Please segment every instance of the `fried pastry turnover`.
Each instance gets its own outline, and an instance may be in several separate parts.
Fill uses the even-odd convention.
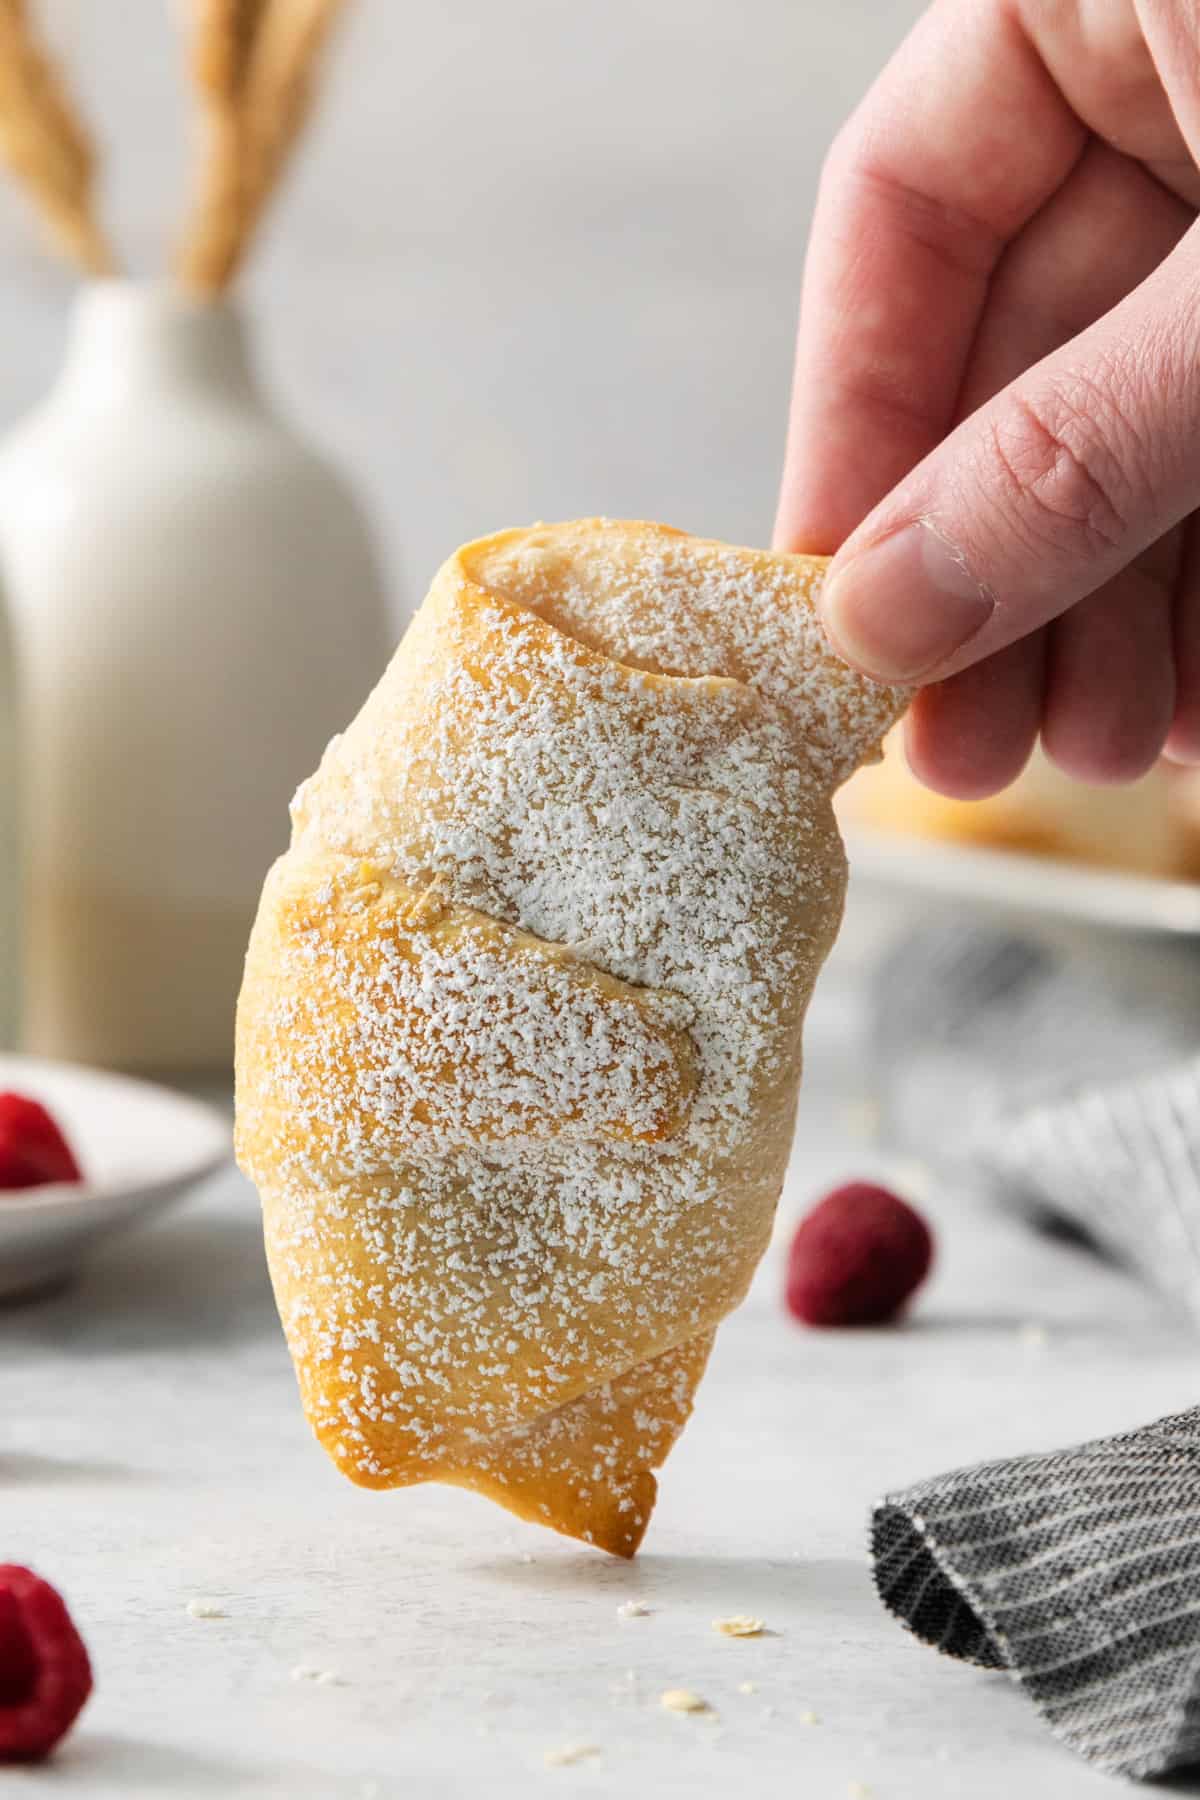
[[[271,1272],[308,1419],[325,1449],[353,1481],[380,1488],[437,1480],[481,1491],[519,1515],[627,1557],[636,1551],[654,1506],[657,1470],[686,1421],[719,1321],[741,1301],[769,1235],[793,1133],[805,1005],[840,921],[846,869],[830,798],[898,716],[904,697],[854,674],[828,649],[813,608],[823,560],[733,548],[651,524],[589,520],[503,532],[460,549],[442,569],[374,693],[295,798],[291,846],[268,876],[249,950],[237,1025],[238,1159],[261,1192]]]

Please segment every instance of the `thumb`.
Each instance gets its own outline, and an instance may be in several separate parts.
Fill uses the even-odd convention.
[[[820,603],[827,634],[847,660],[881,681],[917,683],[940,679],[982,659],[1054,618],[1087,596],[1200,503],[1200,250],[1199,225],[1140,287],[1089,330],[1033,368],[959,425],[859,526],[832,561]]]

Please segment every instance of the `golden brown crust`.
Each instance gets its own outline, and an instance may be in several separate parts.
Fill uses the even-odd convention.
[[[687,1421],[714,1340],[711,1332],[702,1334],[555,1411],[496,1439],[473,1466],[443,1474],[441,1479],[483,1494],[517,1515],[624,1558],[634,1557],[647,1528],[658,1491],[655,1475]]]

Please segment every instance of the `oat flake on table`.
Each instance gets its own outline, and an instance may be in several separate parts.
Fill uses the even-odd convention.
[[[762,1619],[749,1615],[734,1615],[732,1616],[713,1620],[712,1629],[721,1635],[732,1638],[749,1638],[761,1636],[765,1630],[765,1623]]]
[[[666,1690],[660,1697],[660,1706],[669,1711],[686,1714],[700,1714],[710,1711],[709,1703],[694,1691],[680,1688]]]
[[[198,1597],[189,1600],[186,1604],[186,1611],[192,1618],[206,1620],[226,1619],[228,1615],[223,1603],[215,1599],[203,1597]]]
[[[601,1751],[599,1745],[583,1743],[545,1750],[543,1760],[547,1767],[563,1767],[572,1766],[600,1755]]]

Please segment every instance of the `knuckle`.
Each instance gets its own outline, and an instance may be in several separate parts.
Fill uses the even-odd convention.
[[[868,138],[859,117],[856,113],[845,122],[830,143],[823,158],[819,178],[819,196],[824,205],[837,217],[843,217],[856,200],[860,186],[862,166],[868,155]]]
[[[1065,543],[1099,553],[1121,548],[1128,542],[1130,523],[1149,484],[1144,477],[1145,449],[1129,414],[1108,388],[1078,377],[1070,385],[1059,383],[1034,396],[1012,391],[991,422],[988,449],[1001,479],[1005,513],[1042,548],[1053,549]]]

